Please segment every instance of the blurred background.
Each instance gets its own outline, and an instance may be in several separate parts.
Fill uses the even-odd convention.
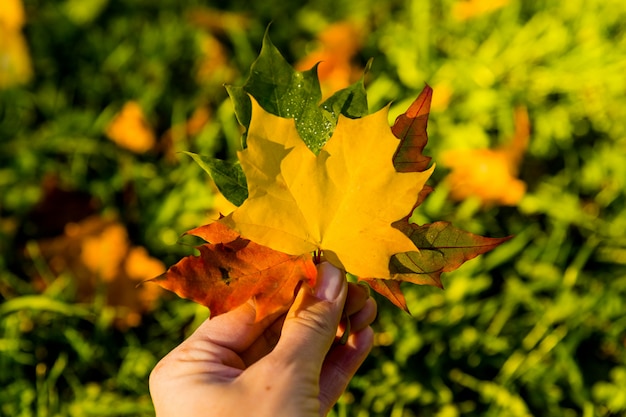
[[[139,282],[157,275],[194,249],[178,242],[180,234],[231,209],[215,191],[207,175],[182,150],[231,159],[240,145],[240,131],[223,84],[243,84],[269,22],[272,41],[298,69],[308,69],[317,62],[325,96],[360,78],[368,58],[374,62],[365,80],[371,112],[392,101],[390,121],[405,110],[427,82],[434,90],[426,152],[437,162],[432,193],[414,216],[420,224],[444,219],[465,230],[491,237],[515,235],[515,239],[443,276],[445,289],[405,286],[411,317],[381,298],[375,348],[331,415],[336,416],[626,416],[626,4],[621,0],[361,0],[318,0],[314,2],[171,0],[0,0],[0,416],[153,416],[147,382],[152,366],[209,315],[206,309]]]

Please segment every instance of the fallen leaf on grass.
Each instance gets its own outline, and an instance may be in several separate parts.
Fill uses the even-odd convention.
[[[153,148],[156,142],[155,136],[145,117],[142,109],[138,103],[134,101],[129,101],[123,107],[106,129],[106,135],[119,146],[127,149],[135,153],[143,153]]]
[[[463,21],[487,14],[506,6],[510,0],[458,0],[453,4],[452,15],[458,20]]]
[[[318,64],[317,71],[324,98],[329,97],[332,93],[348,86],[360,78],[362,70],[353,63],[352,59],[356,54],[361,46],[362,31],[352,22],[340,22],[329,25],[318,36],[319,47],[294,65],[297,70],[307,70]]]
[[[8,88],[14,86],[26,83],[32,78],[33,73],[31,60],[26,39],[22,32],[22,28],[25,22],[25,15],[23,6],[21,0],[3,0],[0,9],[0,89]]]
[[[237,74],[236,70],[232,65],[232,59],[228,54],[226,46],[214,36],[207,32],[200,35],[200,49],[202,54],[198,66],[196,74],[196,78],[199,84],[206,88],[208,86],[215,87],[223,85],[225,82],[229,82],[235,78]]]
[[[25,22],[25,11],[21,0],[3,0],[2,5],[0,8],[0,27],[8,30],[15,31],[21,30]]]
[[[41,255],[55,276],[65,273],[70,273],[76,284],[76,300],[82,302],[92,302],[97,292],[103,289],[106,295],[106,304],[115,308],[117,312],[115,322],[116,327],[123,328],[136,326],[140,323],[142,314],[152,310],[160,292],[157,286],[136,286],[141,282],[160,274],[166,269],[163,263],[149,255],[146,249],[140,246],[131,245],[126,228],[114,219],[94,215],[78,222],[71,222],[66,225],[63,235],[52,238],[39,240],[38,244]],[[40,280],[41,290],[45,289],[45,280]]]
[[[444,181],[449,186],[451,199],[459,201],[472,197],[478,197],[484,206],[497,205],[515,205],[523,198],[527,185],[517,177],[518,167],[527,146],[530,132],[528,114],[525,108],[517,108],[514,114],[516,130],[514,136],[508,144],[496,149],[449,150],[442,155],[442,164],[452,169]]]

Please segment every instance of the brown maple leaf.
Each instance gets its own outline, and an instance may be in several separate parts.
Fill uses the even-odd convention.
[[[390,261],[391,278],[387,279],[365,277],[359,279],[366,282],[376,291],[387,298],[398,307],[408,312],[406,301],[400,286],[400,282],[409,282],[421,285],[430,285],[443,288],[440,277],[443,272],[453,271],[465,262],[496,247],[510,238],[488,238],[472,234],[459,229],[446,222],[438,222],[421,226],[410,222],[412,212],[392,225],[404,233],[415,245],[418,250],[395,254]],[[427,85],[406,112],[397,118],[391,132],[401,141],[393,160],[395,168],[400,172],[424,172],[428,167],[431,158],[421,154],[428,141],[427,124],[432,94],[432,89]],[[415,207],[419,206],[433,189],[426,184],[417,196]]]

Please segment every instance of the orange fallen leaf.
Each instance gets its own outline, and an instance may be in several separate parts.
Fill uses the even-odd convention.
[[[119,268],[123,261],[129,249],[127,231],[120,223],[111,223],[104,228],[100,233],[91,235],[84,236],[82,240],[80,255],[80,261],[89,269],[105,282],[110,282],[114,280],[119,273]],[[75,236],[78,232],[70,232]]]
[[[251,19],[243,13],[237,12],[231,12],[208,7],[198,6],[188,8],[187,19],[196,26],[206,30],[211,33],[220,34],[229,34],[233,29],[246,30],[250,25]]]
[[[235,69],[231,64],[231,60],[224,45],[215,37],[208,33],[203,33],[200,39],[200,49],[202,53],[196,75],[196,80],[202,85],[210,84],[216,86],[220,86],[227,82],[232,81],[235,77],[236,73]]]
[[[192,24],[201,29],[198,38],[199,42],[200,56],[196,66],[196,80],[206,91],[208,87],[220,88],[226,83],[233,81],[237,75],[237,70],[232,64],[232,60],[228,52],[228,48],[220,39],[231,36],[233,32],[238,30],[243,31],[249,26],[249,18],[241,13],[224,11],[206,7],[197,6],[190,8],[187,12],[187,18]]]
[[[119,146],[127,149],[135,153],[143,153],[153,148],[156,142],[155,136],[145,117],[142,109],[138,103],[134,101],[129,101],[124,105],[122,109],[111,122],[106,130],[106,135]]]
[[[348,86],[359,78],[362,69],[353,64],[352,60],[361,46],[361,32],[353,22],[339,22],[329,26],[318,35],[319,47],[294,65],[297,70],[307,70],[319,63],[317,71],[324,98],[337,91]]]
[[[164,272],[165,268],[162,262],[150,256],[145,248],[131,245],[125,226],[113,219],[94,215],[78,222],[71,222],[66,225],[64,235],[39,241],[39,248],[42,256],[54,274],[69,273],[76,281],[76,301],[92,302],[99,288],[105,291],[107,305],[114,307],[117,312],[115,325],[121,328],[136,326],[140,323],[142,314],[153,309],[161,291],[155,286],[136,286],[142,282]]]
[[[450,189],[451,198],[458,201],[473,197],[478,197],[485,206],[494,205],[516,205],[525,194],[526,184],[516,177],[520,161],[527,146],[530,131],[527,111],[523,108],[518,108],[515,112],[516,131],[510,143],[502,147],[494,149],[449,150],[442,155],[442,164],[452,169],[444,181]]]

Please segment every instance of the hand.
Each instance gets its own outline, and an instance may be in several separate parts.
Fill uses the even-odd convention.
[[[338,399],[371,349],[373,342],[373,332],[370,326],[376,315],[376,304],[360,286],[347,283],[342,272],[327,262],[319,265],[316,289],[304,285],[300,288],[294,303],[286,314],[278,314],[255,323],[254,303],[250,302],[232,311],[206,321],[185,341],[160,361],[150,375],[150,390],[158,417],[175,416],[267,416],[312,417],[325,416]],[[345,330],[341,322],[342,314],[349,316],[351,331],[346,344],[338,344],[337,340]]]

